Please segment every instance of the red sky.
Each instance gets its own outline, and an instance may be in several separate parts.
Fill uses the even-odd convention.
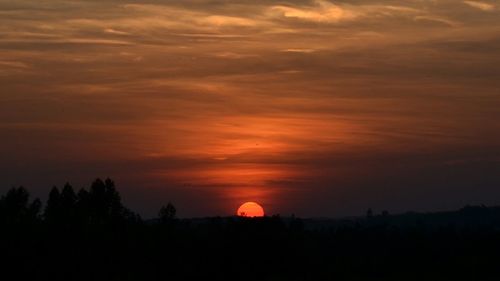
[[[255,201],[263,205],[267,213],[296,214],[306,216],[337,216],[361,214],[367,209],[398,211],[458,208],[467,203],[500,204],[500,3],[496,1],[448,1],[434,0],[394,1],[212,1],[198,0],[176,1],[70,1],[0,0],[0,172],[0,192],[14,185],[23,185],[43,199],[52,185],[71,181],[77,188],[89,185],[95,177],[110,177],[115,180],[126,204],[147,216],[154,215],[164,202],[173,201],[182,216],[231,215],[244,201]]]

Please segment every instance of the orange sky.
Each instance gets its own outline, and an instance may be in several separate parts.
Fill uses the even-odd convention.
[[[181,216],[231,215],[243,201],[256,201],[263,205],[267,213],[295,214],[310,216],[329,216],[359,214],[369,207],[396,211],[456,208],[466,203],[499,203],[500,157],[500,3],[496,1],[445,1],[437,0],[391,1],[212,1],[198,0],[176,1],[70,1],[0,0],[0,144],[1,191],[20,183],[34,190],[35,195],[44,196],[52,185],[70,181],[80,188],[96,177],[111,176],[122,190],[124,202],[146,215],[154,215],[164,201],[174,201]]]

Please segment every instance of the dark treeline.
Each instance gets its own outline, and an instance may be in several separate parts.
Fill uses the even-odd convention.
[[[61,190],[54,186],[44,207],[39,199],[31,200],[28,191],[21,187],[11,189],[0,198],[0,252],[2,259],[0,278],[4,280],[216,280],[498,280],[500,276],[500,208],[467,207],[458,211],[427,214],[409,213],[401,215],[375,214],[370,209],[364,218],[339,220],[322,220],[291,218],[276,216],[250,219],[238,217],[194,219],[176,219],[176,207],[169,203],[159,209],[158,219],[144,220],[123,205],[112,180],[97,179],[88,190],[82,189],[77,192],[67,183]]]

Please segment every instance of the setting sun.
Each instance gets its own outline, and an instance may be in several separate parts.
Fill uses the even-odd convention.
[[[239,207],[237,211],[237,215],[239,216],[248,217],[260,217],[264,216],[264,209],[258,204],[254,202],[246,202]]]

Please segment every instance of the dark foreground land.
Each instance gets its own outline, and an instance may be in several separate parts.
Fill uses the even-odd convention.
[[[3,260],[0,266],[0,280],[260,280],[500,280],[500,207],[466,207],[458,211],[425,214],[411,213],[400,215],[371,215],[361,218],[341,220],[323,220],[271,217],[251,219],[234,217],[197,219],[175,219],[175,207],[169,205],[163,208],[158,219],[145,221],[123,206],[112,182],[97,180],[89,190],[82,190],[77,193],[68,185],[61,190],[53,189],[46,204],[42,207],[38,200],[30,201],[27,191],[21,188],[12,189],[0,199],[0,254]]]

